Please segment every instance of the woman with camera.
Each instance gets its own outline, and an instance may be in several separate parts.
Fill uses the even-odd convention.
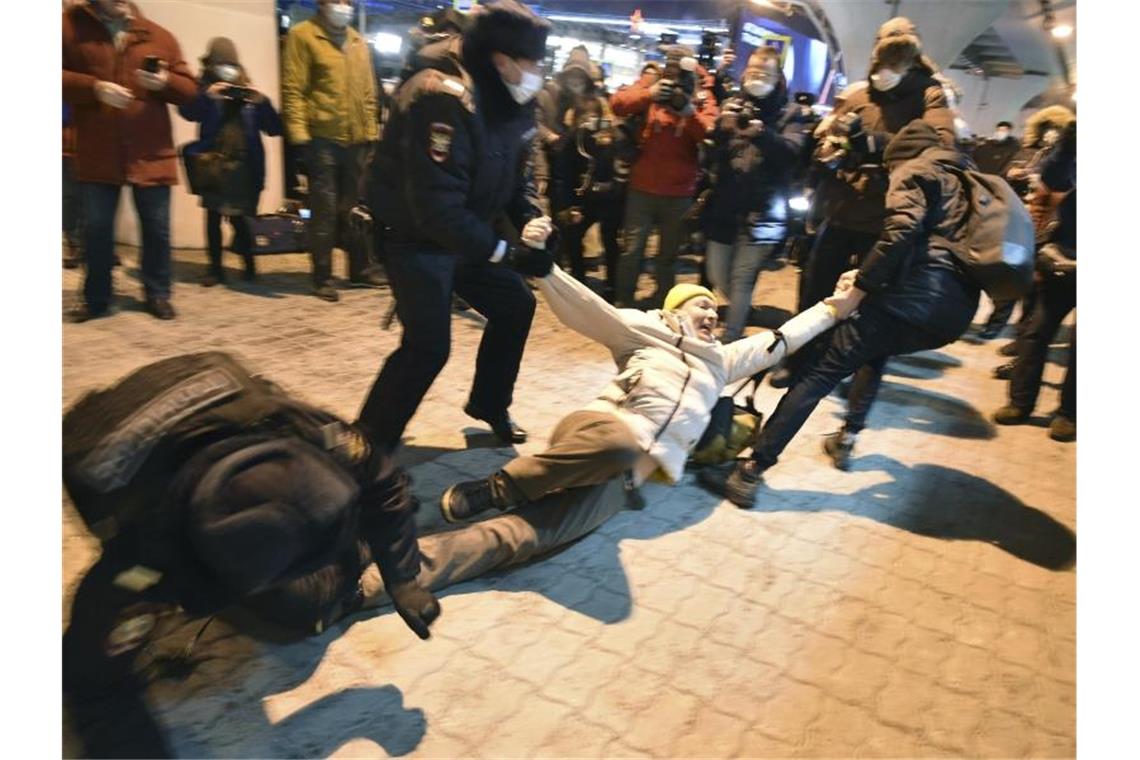
[[[182,148],[192,192],[201,197],[201,204],[205,208],[209,268],[201,284],[208,288],[225,280],[222,264],[221,219],[226,216],[233,230],[231,250],[244,257],[246,280],[253,280],[255,269],[249,231],[244,216],[256,216],[259,196],[264,186],[265,154],[260,135],[279,136],[283,132],[279,115],[265,95],[250,86],[249,78],[239,61],[235,44],[227,38],[214,38],[209,44],[207,54],[203,55],[198,97],[178,110],[184,119],[200,123],[199,140]]]
[[[706,155],[708,188],[701,214],[701,228],[708,241],[706,268],[710,281],[729,301],[722,341],[729,342],[742,337],[750,314],[753,294],[762,260],[787,237],[787,197],[794,169],[799,162],[811,124],[797,105],[789,102],[786,80],[779,66],[779,51],[765,46],[753,52],[746,65],[740,90],[726,99],[711,138],[712,146]]]

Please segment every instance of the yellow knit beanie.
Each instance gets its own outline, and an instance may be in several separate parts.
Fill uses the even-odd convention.
[[[702,296],[706,296],[716,304],[715,295],[709,289],[694,283],[682,283],[674,286],[667,294],[664,301],[664,310],[674,310],[678,309],[686,302],[695,297]]]

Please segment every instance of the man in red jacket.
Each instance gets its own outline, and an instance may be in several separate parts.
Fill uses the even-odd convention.
[[[167,104],[182,105],[196,96],[196,84],[183,59],[178,43],[168,31],[143,17],[136,7],[126,0],[92,0],[74,5],[64,13],[62,25],[63,97],[72,107],[77,143],[76,177],[80,184],[84,213],[83,252],[86,265],[83,303],[72,313],[76,322],[108,315],[113,293],[114,223],[122,186],[130,184],[142,231],[141,269],[148,312],[160,319],[172,319],[170,245],[170,187],[177,183],[177,162]]]
[[[645,125],[638,137],[640,153],[632,168],[625,223],[628,248],[618,266],[617,301],[620,305],[632,306],[648,237],[653,227],[657,227],[660,235],[658,253],[655,263],[656,287],[651,306],[659,307],[675,282],[674,262],[682,239],[683,216],[691,204],[697,181],[699,146],[716,122],[717,110],[713,97],[707,91],[695,58],[689,48],[675,44],[666,50],[666,63],[661,80],[645,73],[638,83],[616,93],[611,101],[614,113],[621,117],[644,116]]]

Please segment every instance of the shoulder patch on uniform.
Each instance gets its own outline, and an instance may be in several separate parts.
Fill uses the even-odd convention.
[[[455,129],[451,125],[441,122],[432,122],[429,128],[429,156],[438,163],[446,162],[450,156],[452,142]]]

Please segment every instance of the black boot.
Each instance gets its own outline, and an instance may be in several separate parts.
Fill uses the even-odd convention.
[[[505,511],[517,503],[518,499],[512,497],[513,489],[506,476],[501,473],[497,473],[483,480],[462,482],[449,487],[442,496],[440,504],[443,517],[450,523],[458,523],[466,521],[474,516],[491,509]]]
[[[515,423],[505,409],[501,413],[488,414],[468,402],[463,411],[472,418],[488,423],[498,438],[505,444],[522,443],[527,440],[528,433]]]

